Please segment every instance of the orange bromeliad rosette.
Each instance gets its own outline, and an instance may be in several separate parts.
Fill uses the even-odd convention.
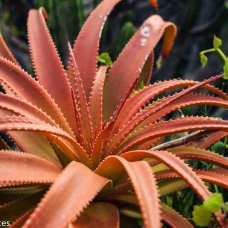
[[[0,151],[0,215],[2,220],[10,220],[12,227],[49,227],[118,227],[123,216],[132,217],[136,212],[142,220],[145,227],[161,227],[162,221],[174,227],[192,227],[191,223],[172,209],[161,202],[160,197],[184,188],[190,188],[204,201],[212,194],[203,181],[213,183],[228,188],[228,159],[205,149],[228,134],[228,120],[203,117],[187,117],[171,120],[161,120],[168,114],[183,107],[193,105],[211,105],[228,108],[228,95],[208,83],[221,79],[221,74],[201,82],[186,80],[172,80],[148,84],[153,64],[153,50],[163,35],[162,55],[167,56],[172,47],[176,32],[175,24],[165,21],[158,15],[152,16],[146,20],[131,39],[110,69],[105,66],[98,67],[97,58],[100,35],[107,16],[112,9],[120,0],[103,0],[87,19],[72,48],[69,46],[69,66],[64,69],[45,22],[44,9],[30,11],[28,19],[28,34],[30,51],[37,81],[22,69],[7,47],[1,36],[0,43],[0,81],[5,92],[0,94],[0,130],[6,133],[21,151],[14,151],[10,148]],[[178,133],[199,131],[205,135],[191,138],[178,145],[164,146],[164,137]],[[194,170],[185,162],[194,159],[213,163],[225,170],[222,174],[218,167],[211,171]],[[224,218],[220,212],[214,216],[221,227],[225,227]],[[136,83],[141,80],[147,85],[142,89],[133,93]],[[214,96],[194,92],[199,88],[203,88],[215,94]],[[167,91],[183,88],[184,89],[169,96],[164,95]],[[162,94],[164,98],[157,100],[155,99]]]

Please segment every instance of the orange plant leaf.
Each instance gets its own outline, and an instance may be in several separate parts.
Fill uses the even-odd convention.
[[[16,64],[18,64],[17,60],[15,58],[5,42],[1,33],[0,34],[0,56],[5,58],[15,63]]]
[[[45,160],[33,155],[27,154],[20,152],[10,151],[6,151],[0,150],[0,186],[3,187],[15,185],[30,184],[34,183],[39,184],[48,184],[53,183],[62,170],[57,166]]]
[[[150,151],[136,150],[138,151],[133,151],[122,154],[121,157],[125,158],[127,160],[132,161],[141,160],[145,158],[155,158],[169,167],[180,175],[190,186],[199,196],[202,200],[206,200],[210,195],[211,194],[208,190],[207,188],[198,176],[194,173],[190,167],[181,160],[172,154],[166,151]]]
[[[55,101],[58,105],[69,123],[74,128],[76,123],[75,124],[73,113],[68,111],[73,108],[73,103],[71,95],[70,85],[66,77],[63,66],[56,49],[52,39],[45,22],[43,14],[45,13],[43,7],[38,10],[30,10],[28,18],[28,34],[29,42],[32,58],[36,73],[39,82],[47,91]]]
[[[95,197],[101,189],[105,187],[109,182],[109,180],[96,174],[82,164],[75,162],[71,162],[67,167],[63,173],[59,176],[33,212],[29,218],[26,222],[24,226],[25,228],[34,227],[65,227],[79,217],[82,212],[86,207]]]
[[[121,0],[110,0],[108,1],[102,1],[93,11],[84,24],[75,42],[73,49],[74,54],[79,70],[87,99],[88,101],[92,86],[92,85],[97,69],[97,62],[98,48],[102,30],[108,15],[113,8]]]
[[[146,162],[142,161],[136,162],[129,162],[124,159],[120,157],[114,156],[109,156],[104,160],[96,170],[96,173],[106,177],[106,178],[111,179],[115,182],[126,172],[127,172],[133,187],[139,203],[141,210],[145,228],[154,227],[160,227],[160,213],[158,193],[156,182],[149,166]]]
[[[165,22],[160,16],[154,15],[147,19],[139,30],[135,34],[126,46],[110,70],[109,75],[105,83],[104,96],[104,104],[103,106],[104,110],[105,120],[109,120],[110,116],[114,113],[118,106],[126,99],[126,95],[130,86],[140,77],[141,70],[145,63],[145,61],[157,43],[165,32],[169,32],[169,38],[172,40],[169,40],[169,47],[167,47],[167,53],[172,48],[173,42],[175,37],[176,31],[175,25],[169,22]],[[164,39],[164,45],[168,40]],[[128,65],[131,64],[131,67]]]

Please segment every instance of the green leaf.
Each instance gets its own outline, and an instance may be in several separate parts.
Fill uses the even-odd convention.
[[[209,211],[207,209],[204,205],[199,205],[201,206],[194,206],[193,213],[193,220],[197,226],[202,227],[204,227],[208,225],[210,221],[212,213]]]
[[[113,62],[112,62],[111,58],[107,52],[105,52],[103,53],[97,57],[98,61],[103,64],[108,66],[112,66]]]
[[[217,49],[222,45],[222,40],[217,37],[214,35],[213,44],[214,48]]]
[[[203,204],[207,209],[207,210],[213,213],[214,213],[220,210],[220,209],[224,202],[223,203],[223,198],[221,194],[219,193],[216,193],[212,194],[206,201],[205,200]]]
[[[228,56],[226,60],[223,68],[224,72],[224,77],[223,78],[227,80],[228,80]]]
[[[205,66],[208,60],[207,56],[202,52],[200,52],[200,60],[203,68]]]
[[[225,202],[225,209],[227,213],[228,211],[228,202]]]

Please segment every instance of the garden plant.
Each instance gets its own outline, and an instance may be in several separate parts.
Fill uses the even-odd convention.
[[[170,118],[172,113],[181,113],[181,108],[198,105],[215,106],[228,109],[228,95],[210,84],[216,81],[223,80],[224,74],[213,76],[201,82],[197,81],[176,79],[149,84],[154,61],[154,48],[163,36],[163,45],[161,49],[161,56],[166,57],[172,49],[176,34],[175,24],[164,20],[158,15],[150,16],[135,33],[114,63],[110,62],[105,66],[98,63],[99,45],[102,29],[109,13],[120,0],[103,0],[93,11],[87,19],[73,45],[69,44],[69,59],[67,69],[63,66],[45,21],[49,18],[44,8],[29,11],[28,22],[28,39],[35,76],[34,78],[21,68],[1,35],[0,40],[0,80],[3,91],[0,95],[0,131],[4,133],[1,143],[0,160],[0,220],[9,221],[12,227],[50,228],[61,227],[162,227],[168,224],[172,227],[196,227],[192,217],[185,218],[171,207],[164,197],[170,194],[188,188],[202,201],[203,208],[209,211],[207,224],[227,228],[225,203],[211,191],[212,184],[228,189],[228,159],[207,149],[228,135],[228,121],[219,118],[195,116]],[[195,160],[212,164],[210,170],[196,169],[191,166]],[[217,198],[222,202],[215,209],[211,205]],[[7,144],[4,139],[9,139],[13,142]],[[197,218],[197,209],[193,214]]]

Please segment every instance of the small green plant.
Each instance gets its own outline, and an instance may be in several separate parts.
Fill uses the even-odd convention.
[[[194,206],[193,215],[193,219],[196,225],[200,227],[203,227],[208,226],[212,217],[213,213],[219,212],[222,208],[225,214],[227,212],[228,206],[226,202],[225,204],[222,195],[219,193],[214,193],[205,201],[204,201],[202,205],[198,205]]]
[[[97,58],[98,62],[109,67],[111,67],[113,64],[112,60],[109,54],[110,53],[105,52],[103,53],[101,53]]]
[[[224,62],[223,70],[224,72],[224,79],[228,80],[228,58],[220,48],[222,45],[222,40],[215,36],[214,35],[213,44],[213,48],[205,50],[200,52],[200,57],[201,63],[203,67],[205,66],[208,60],[207,56],[205,54],[213,52],[217,52]]]

